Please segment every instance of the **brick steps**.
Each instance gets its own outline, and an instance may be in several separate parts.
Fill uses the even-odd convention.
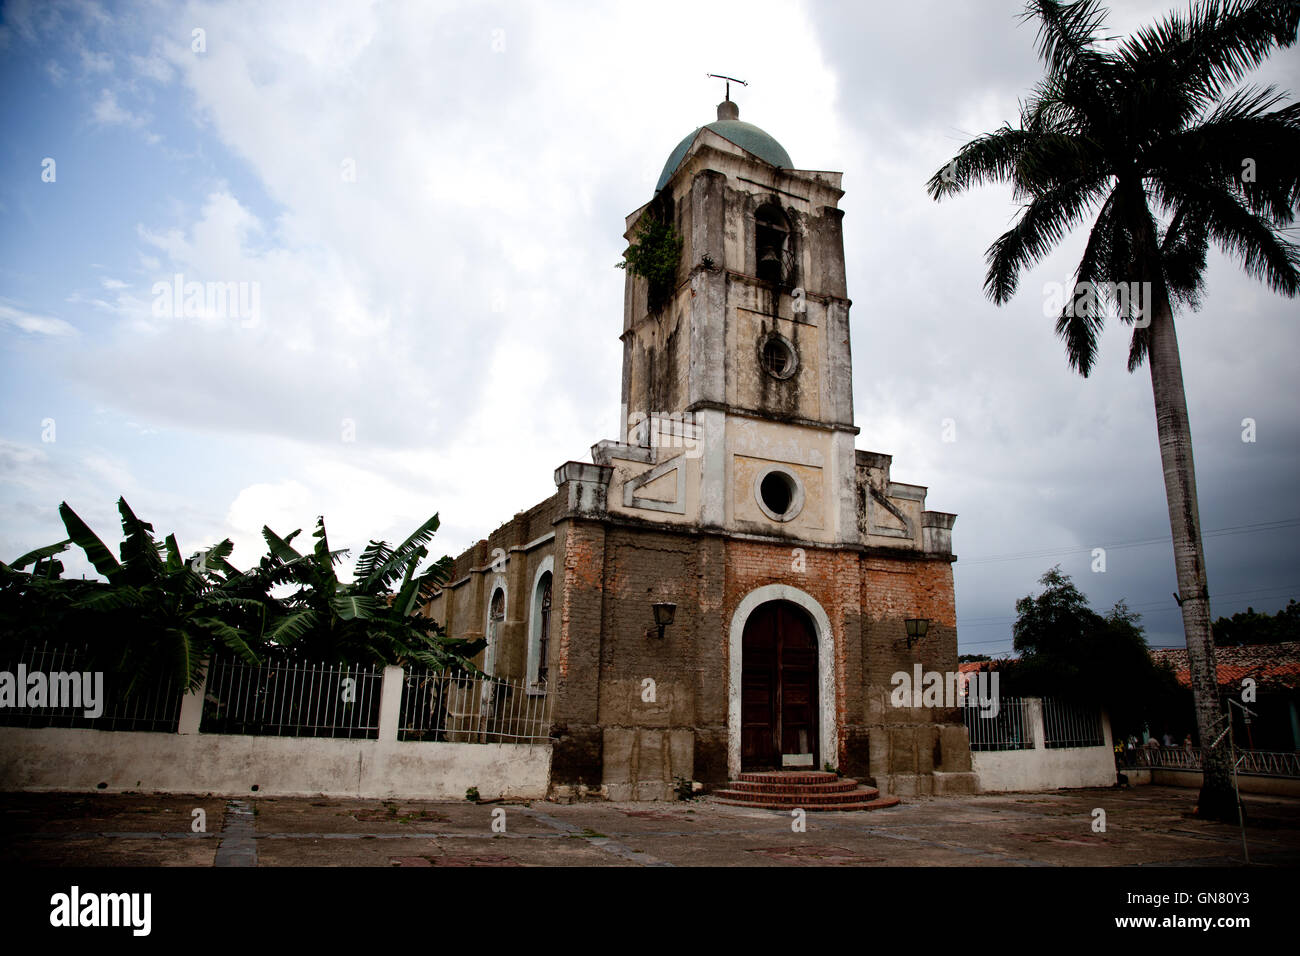
[[[797,803],[765,803],[743,802],[726,799],[716,798],[715,802],[721,805],[744,807],[755,809],[783,810],[802,809],[809,812],[818,812],[867,811],[891,807],[901,803],[897,796],[884,796],[873,800],[830,805],[808,805]]]
[[[855,790],[858,786],[858,781],[848,778],[844,778],[834,783],[822,784],[758,783],[746,781],[732,781],[729,786],[729,790],[751,793],[838,793]]]
[[[881,795],[877,788],[863,786],[851,778],[840,778],[834,773],[811,771],[743,773],[725,789],[714,792],[713,797],[720,804],[755,808],[785,810],[799,808],[811,811],[836,811],[880,809],[898,804],[900,799],[890,795]]]
[[[739,778],[740,782],[756,783],[801,784],[818,784],[833,783],[843,779],[834,773],[822,771],[765,771],[741,773]]]

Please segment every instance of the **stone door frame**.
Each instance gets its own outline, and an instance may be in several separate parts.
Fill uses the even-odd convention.
[[[836,695],[834,638],[828,615],[816,600],[801,590],[785,584],[770,584],[752,590],[742,598],[732,616],[728,644],[728,776],[737,780],[741,771],[741,714],[743,635],[749,617],[761,604],[783,600],[799,606],[809,614],[814,626],[818,651],[818,699],[820,748],[824,764],[838,768],[838,737],[836,721]]]

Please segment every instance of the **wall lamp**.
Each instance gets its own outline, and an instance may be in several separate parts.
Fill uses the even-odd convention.
[[[663,639],[666,627],[674,623],[677,604],[669,602],[660,602],[652,605],[658,638]],[[651,630],[650,634],[656,633]]]
[[[914,618],[905,620],[907,646],[910,650],[916,642],[925,637],[928,630],[929,619]]]

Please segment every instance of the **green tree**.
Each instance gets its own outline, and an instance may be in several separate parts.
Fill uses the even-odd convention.
[[[1199,735],[1208,744],[1218,739],[1224,718],[1217,694],[1206,569],[1201,538],[1190,428],[1174,320],[1175,305],[1198,305],[1210,242],[1241,262],[1246,272],[1288,297],[1300,293],[1300,252],[1285,236],[1300,198],[1300,109],[1271,88],[1228,91],[1274,49],[1294,44],[1300,22],[1300,4],[1278,0],[1201,0],[1117,42],[1103,34],[1106,12],[1095,0],[1067,3],[1032,0],[1024,17],[1038,20],[1038,49],[1046,74],[1022,109],[1018,123],[974,139],[930,179],[927,191],[937,200],[989,182],[1010,183],[1022,210],[1016,222],[989,247],[985,292],[999,305],[1010,300],[1022,273],[1051,251],[1071,229],[1093,218],[1074,292],[1055,324],[1071,366],[1085,377],[1093,366],[1104,319],[1110,314],[1133,326],[1127,367],[1149,366]],[[1228,748],[1225,740],[1207,755],[1198,812],[1217,819],[1236,819]],[[1131,289],[1151,290],[1139,299]]]
[[[1178,699],[1179,688],[1172,670],[1156,665],[1151,658],[1139,616],[1118,601],[1105,616],[1094,611],[1070,578],[1056,566],[1044,573],[1039,580],[1044,589],[1036,596],[1025,596],[1016,602],[1017,619],[1013,631],[1015,648],[1020,659],[1004,667],[1004,692],[1012,696],[1056,697],[1088,705],[1101,705],[1108,713],[1116,740],[1140,731],[1144,724],[1163,723],[1172,703]]]
[[[1214,641],[1216,646],[1229,646],[1274,644],[1300,640],[1300,604],[1291,599],[1285,608],[1272,615],[1256,612],[1250,607],[1229,617],[1220,617],[1213,622]]]

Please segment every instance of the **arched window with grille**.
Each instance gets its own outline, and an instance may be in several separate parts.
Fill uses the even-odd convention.
[[[528,688],[531,693],[545,693],[549,672],[549,650],[551,635],[551,620],[553,580],[553,558],[547,557],[540,563],[534,579],[529,628],[529,643],[527,660]]]
[[[504,588],[498,586],[494,592],[490,601],[485,636],[487,643],[485,652],[484,671],[491,676],[495,673],[496,660],[504,623],[506,608],[506,596]]]
[[[547,684],[548,668],[547,663],[548,655],[551,605],[552,598],[551,575],[547,574],[544,579],[543,589],[540,601],[539,644],[537,683],[543,685]]]

